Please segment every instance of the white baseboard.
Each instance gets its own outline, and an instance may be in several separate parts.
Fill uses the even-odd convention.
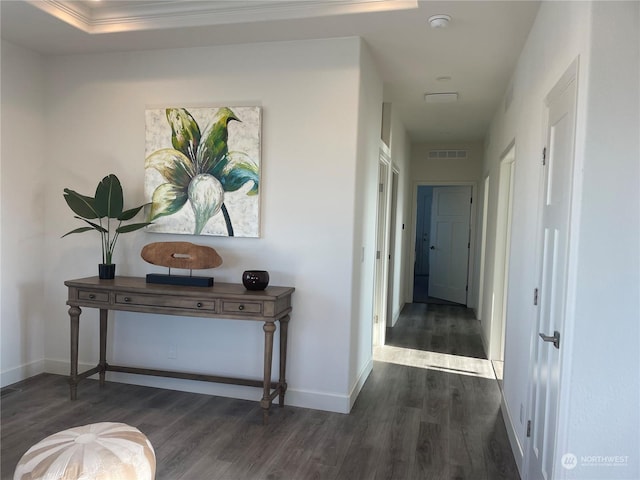
[[[501,410],[509,441],[519,473],[521,478],[524,478],[523,474],[524,456],[523,448],[518,439],[516,431],[513,424],[512,417],[505,401],[504,395],[501,391]]]
[[[348,414],[350,410],[349,403],[349,397],[345,395],[333,394],[323,392],[288,389],[285,402],[288,405],[304,408],[327,411],[337,413]]]
[[[371,357],[361,371],[359,376],[349,395],[349,400],[348,407],[347,411],[340,413],[349,413],[355,402],[368,377],[372,371],[373,367],[373,360]]]
[[[488,349],[489,344],[486,338],[485,337],[484,330],[482,327],[482,321],[481,324],[481,339],[483,347],[488,359],[491,360],[489,357],[490,357],[489,347]]]
[[[107,372],[107,381],[196,393],[255,401],[260,399],[262,395],[261,388],[198,381],[115,372]],[[349,413],[352,405],[364,382],[372,370],[372,360],[363,371],[350,396],[314,391],[300,390],[289,387],[286,394],[285,401],[286,405],[338,413]],[[44,372],[64,375],[69,375],[69,362],[65,361],[47,360],[45,366]],[[84,364],[80,363],[78,367],[80,372],[95,367],[95,364]],[[89,378],[98,379],[97,374]]]
[[[4,387],[23,380],[30,377],[45,372],[45,360],[38,360],[25,364],[0,372],[0,387]]]
[[[393,311],[393,315],[391,325],[393,327],[395,326],[406,303],[402,303],[398,311],[394,312]]]

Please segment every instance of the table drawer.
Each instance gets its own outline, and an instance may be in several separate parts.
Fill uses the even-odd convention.
[[[78,300],[102,302],[109,303],[109,293],[105,292],[86,290],[78,290]]]
[[[222,300],[222,313],[239,313],[262,314],[262,302],[250,302],[228,301]]]
[[[179,297],[153,295],[135,294],[116,293],[115,304],[140,305],[170,308],[200,310],[212,312],[216,312],[215,300]]]

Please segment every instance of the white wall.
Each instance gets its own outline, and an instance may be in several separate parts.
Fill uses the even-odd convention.
[[[43,245],[45,174],[48,157],[45,139],[43,80],[42,60],[41,56],[2,40],[1,53],[2,84],[1,89],[2,110],[1,115],[0,193],[0,247],[1,280],[0,293],[1,302],[0,325],[1,335],[0,386],[5,386],[42,371],[44,356],[43,330],[44,326],[43,310],[40,300],[43,294],[43,277],[46,271],[50,253]]]
[[[382,83],[366,43],[360,42],[359,101],[359,125],[357,137],[357,157],[354,180],[355,203],[351,211],[354,233],[352,256],[351,260],[354,274],[352,281],[352,299],[349,383],[350,407],[354,403],[359,392],[373,367],[372,354],[374,273],[375,267],[375,253],[378,162],[378,151],[381,127]]]
[[[588,97],[585,108],[584,154],[581,173],[580,212],[577,221],[576,269],[573,280],[574,301],[573,336],[565,345],[572,351],[572,359],[562,383],[566,393],[560,413],[566,420],[560,433],[559,456],[570,451],[579,458],[578,466],[566,474],[566,478],[640,479],[640,171],[640,4],[636,2],[593,2],[592,7],[589,63],[585,68],[588,79]],[[597,465],[598,459],[581,460],[592,456],[613,456],[626,457],[623,464],[615,466]]]
[[[390,234],[395,236],[395,252],[391,252],[394,258],[395,267],[389,288],[392,289],[391,295],[392,301],[392,325],[395,325],[405,301],[407,286],[406,282],[408,265],[407,260],[410,256],[411,212],[411,201],[412,197],[411,184],[411,147],[410,140],[404,126],[398,116],[391,110],[391,143],[390,147],[392,164],[399,172],[397,190],[396,221],[396,230]]]
[[[463,182],[478,182],[482,171],[483,153],[483,146],[481,142],[468,143],[443,144],[437,143],[422,143],[414,144],[411,153],[411,177],[414,183]],[[467,150],[467,159],[431,159],[427,156],[431,150]]]
[[[515,178],[507,313],[503,411],[518,464],[522,468],[531,379],[530,346],[536,339],[533,291],[538,282],[537,231],[542,149],[544,145],[544,98],[573,61],[579,57],[576,145],[571,256],[573,268],[569,288],[569,308],[561,350],[563,371],[556,462],[565,452],[580,455],[628,455],[635,463],[612,470],[590,467],[569,471],[558,467],[555,478],[638,478],[638,316],[638,249],[639,243],[638,222],[638,3],[615,4],[608,2],[543,2],[512,79],[513,101],[506,112],[503,104],[498,108],[488,136],[483,174],[490,177],[488,236],[483,309],[491,307],[499,161],[506,148],[515,140]]]
[[[154,269],[138,256],[143,245],[155,241],[186,240],[215,247],[223,258],[224,265],[212,272],[217,281],[238,282],[244,268],[263,268],[270,271],[272,285],[295,285],[288,366],[288,404],[346,412],[350,407],[354,375],[367,361],[366,311],[362,308],[354,319],[354,297],[365,306],[367,293],[354,292],[353,273],[356,228],[364,238],[371,226],[354,226],[356,198],[356,155],[366,156],[371,140],[359,135],[361,111],[373,115],[371,103],[379,101],[377,76],[361,84],[360,69],[374,73],[357,38],[332,40],[57,57],[47,57],[42,77],[37,56],[17,49],[14,61],[3,49],[3,141],[9,103],[5,101],[5,84],[27,118],[9,131],[18,141],[2,145],[2,250],[3,298],[17,298],[15,305],[3,305],[3,369],[21,369],[23,363],[45,359],[47,371],[68,375],[69,349],[65,279],[95,275],[100,256],[99,243],[93,232],[60,239],[61,235],[79,225],[62,199],[65,186],[90,194],[101,177],[113,171],[123,183],[127,206],[143,202],[144,110],[147,106],[261,105],[263,109],[261,210],[262,239],[178,236],[136,232],[121,237],[114,257],[119,275],[142,275]],[[254,377],[260,378],[263,336],[260,324],[116,312],[110,321],[108,359],[113,363]],[[250,388],[118,374],[113,379],[253,399],[259,398],[259,391]],[[87,308],[81,316],[80,361],[85,367],[97,363],[97,312]],[[7,199],[24,198],[26,190],[29,199],[20,210],[9,210]],[[9,75],[5,62],[28,68],[27,75]],[[20,353],[5,349],[5,343],[27,342]],[[44,121],[38,93],[46,83]],[[355,364],[350,364],[353,345],[363,346]],[[176,346],[177,359],[168,359],[169,345]],[[6,225],[15,219],[20,228],[9,233]],[[379,122],[379,104],[375,109],[378,120],[363,119],[368,126]],[[350,334],[354,321],[359,325],[356,339]],[[13,247],[20,242],[23,261]],[[7,163],[12,156],[20,157],[20,162]],[[19,279],[15,284],[6,285],[7,278]]]

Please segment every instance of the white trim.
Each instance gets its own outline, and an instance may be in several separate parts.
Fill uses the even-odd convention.
[[[513,139],[501,154],[498,166],[497,202],[495,212],[496,216],[495,221],[493,267],[493,275],[491,289],[494,298],[489,313],[484,320],[489,323],[489,349],[487,353],[489,360],[504,361],[504,345],[507,320],[507,309],[511,239],[512,234],[511,229],[515,184],[515,173],[517,152],[515,139]]]
[[[485,283],[486,259],[488,224],[488,214],[490,199],[490,188],[491,182],[489,173],[484,177],[483,186],[482,220],[480,235],[481,233],[480,244],[480,263],[479,267],[477,301],[475,308],[476,318],[482,322],[485,318],[483,311],[484,305]],[[488,350],[484,349],[486,353]]]
[[[273,0],[258,3],[234,2],[206,2],[194,0],[159,2],[111,2],[107,4],[90,7],[84,2],[68,2],[60,0],[26,0],[32,5],[69,24],[89,34],[95,34],[173,28],[244,23],[272,20],[285,20],[316,17],[322,16],[418,9],[417,0],[334,0],[330,2],[323,0]]]
[[[199,381],[112,372],[107,372],[107,381],[121,383],[210,395],[253,401],[259,401],[261,397],[261,389],[257,387],[250,387]],[[317,391],[301,390],[289,387],[286,394],[285,405],[348,414],[373,367],[373,361],[371,361],[364,367],[350,395],[344,395]],[[69,376],[69,361],[46,360],[44,372]],[[95,367],[95,364],[79,363],[78,370],[83,371]],[[78,396],[82,396],[82,384],[80,384]],[[98,379],[97,374],[89,378]]]
[[[348,413],[350,412],[366,381],[371,373],[373,369],[373,359],[370,359],[361,371],[356,382],[350,392],[349,397],[349,409],[345,412],[339,412],[342,413]]]
[[[518,471],[521,478],[524,478],[523,468],[524,464],[524,451],[522,446],[518,440],[518,436],[513,424],[512,417],[505,401],[504,393],[501,390],[501,409],[502,415],[505,425],[508,438]]]
[[[44,372],[45,370],[45,361],[41,359],[28,363],[0,372],[0,387],[4,387],[26,379]]]

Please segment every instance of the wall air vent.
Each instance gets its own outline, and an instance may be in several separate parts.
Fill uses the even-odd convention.
[[[467,150],[432,150],[428,152],[428,160],[441,159],[467,159]]]

